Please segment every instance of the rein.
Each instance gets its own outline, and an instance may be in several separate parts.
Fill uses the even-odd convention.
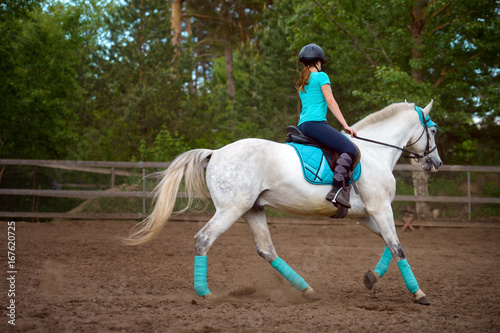
[[[357,136],[353,137],[365,141],[385,146],[397,149],[402,151],[403,153],[402,157],[407,158],[414,158],[417,162],[421,160],[420,159],[424,158],[430,154],[437,149],[437,145],[430,149],[429,148],[430,136],[429,134],[427,122],[430,122],[432,126],[438,126],[430,120],[430,116],[424,119],[422,109],[416,106],[415,107],[415,111],[419,112],[419,116],[423,125],[424,129],[418,139],[414,142],[406,146],[400,147],[390,144]],[[425,150],[422,154],[418,154],[414,152],[409,151],[406,147],[412,146],[418,142],[425,132],[427,140],[427,142]]]
[[[397,146],[378,141],[373,140],[357,136],[354,137],[354,138],[365,141],[394,148],[402,151],[403,153],[408,155],[402,155],[403,157],[410,158],[414,158],[418,159],[423,157],[423,155],[417,154],[406,149],[406,146],[402,147],[402,148]]]

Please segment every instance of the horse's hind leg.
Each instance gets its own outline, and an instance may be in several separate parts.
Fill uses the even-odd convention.
[[[243,216],[249,226],[255,241],[257,251],[258,255],[265,259],[270,265],[278,256],[272,241],[265,214],[264,210],[258,210],[254,208],[247,212]]]
[[[369,270],[365,273],[363,281],[366,287],[371,290],[375,284],[380,278],[384,276],[387,271],[392,258],[392,255],[388,246],[386,246],[380,260],[373,271]]]
[[[194,286],[197,296],[209,296],[211,293],[208,287],[207,278],[207,253],[217,238],[230,228],[238,218],[242,216],[243,213],[235,205],[231,209],[223,210],[218,210],[206,225],[196,234],[194,275]]]
[[[247,222],[253,235],[257,250],[257,253],[269,263],[289,281],[294,287],[303,292],[303,297],[311,301],[320,299],[319,295],[306,283],[304,279],[297,274],[290,266],[278,256],[273,244],[266,219],[265,213],[264,211],[253,208],[242,216]]]
[[[390,262],[392,258],[392,255],[388,247],[386,246],[384,251],[380,260],[373,271],[369,270],[365,273],[363,281],[367,289],[371,290],[377,281],[387,272]],[[371,216],[368,216],[363,218],[358,218],[357,221],[371,231],[381,237],[380,231],[376,222]]]

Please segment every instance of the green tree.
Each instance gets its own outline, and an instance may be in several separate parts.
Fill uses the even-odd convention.
[[[262,11],[270,1],[260,0],[242,1],[244,0],[212,0],[208,1],[204,0],[192,0],[187,2],[187,7],[185,17],[190,27],[194,22],[197,27],[195,34],[198,43],[205,44],[204,47],[199,49],[204,54],[211,52],[218,56],[223,56],[225,63],[225,80],[227,92],[231,98],[235,96],[234,67],[234,51],[240,43],[244,43],[248,41],[252,38],[254,26],[257,24],[262,15]],[[191,18],[196,21],[190,22]]]
[[[486,0],[472,3],[468,1],[431,1],[423,0],[389,1],[370,0],[357,2],[338,0],[323,1],[314,0],[314,3],[299,3],[297,13],[290,19],[290,26],[308,31],[295,40],[304,45],[304,37],[315,40],[324,45],[328,54],[334,54],[332,64],[339,89],[335,88],[341,108],[350,107],[355,119],[393,102],[406,100],[425,106],[432,97],[435,101],[432,118],[442,126],[437,140],[443,160],[447,163],[460,163],[466,155],[471,160],[470,151],[465,154],[459,151],[472,146],[461,144],[465,142],[477,142],[470,139],[476,133],[472,124],[473,116],[492,114],[498,109],[498,52],[500,48],[498,28],[498,0]],[[418,195],[428,195],[427,176],[414,173],[414,186]],[[421,215],[428,215],[428,204],[418,203],[417,209]],[[487,143],[482,147],[496,151],[499,147],[497,138],[494,144]],[[474,163],[491,163],[491,159],[479,161],[476,154]]]
[[[239,0],[209,1],[188,0],[160,1],[129,0],[124,2],[111,2],[96,0],[80,0],[68,3],[48,2],[43,7],[36,1],[8,2],[0,8],[1,22],[1,111],[6,125],[0,134],[3,156],[86,159],[127,160],[140,157],[139,145],[153,150],[158,135],[163,131],[182,141],[183,147],[217,147],[244,137],[261,137],[282,142],[286,125],[297,123],[298,99],[293,86],[301,66],[297,60],[298,51],[305,44],[315,42],[323,46],[330,61],[325,70],[330,75],[334,93],[348,121],[352,123],[392,102],[407,100],[423,106],[433,98],[435,102],[433,117],[440,125],[439,145],[445,163],[492,163],[492,152],[498,148],[499,85],[498,66],[498,0],[465,1],[383,0],[243,1]],[[481,119],[480,130],[472,121]],[[477,142],[474,146],[461,142]]]
[[[0,135],[1,155],[8,158],[60,158],[65,156],[66,148],[74,142],[75,138],[72,131],[75,117],[74,112],[70,105],[81,98],[81,90],[76,79],[78,69],[90,37],[81,34],[87,23],[80,8],[49,2],[44,9],[37,2],[23,1],[16,7],[10,2],[3,6],[0,25],[0,52],[2,60],[0,83],[0,91],[2,95],[0,102],[0,108],[2,123]]]
[[[170,41],[170,21],[166,19],[170,14],[169,5],[163,1],[150,1],[132,0],[109,7],[104,16],[104,37],[99,49],[93,54],[94,64],[91,75],[85,83],[88,88],[87,103],[83,111],[84,140],[79,151],[88,151],[95,158],[111,160],[126,160],[138,155],[138,148],[141,141],[152,143],[164,123],[168,124],[168,128],[174,130],[180,116],[179,106],[182,101],[182,76],[174,75],[173,58],[173,47]]]
[[[392,102],[406,100],[423,106],[434,98],[433,118],[441,125],[438,140],[442,156],[446,163],[460,163],[459,159],[454,159],[454,151],[461,149],[454,144],[470,139],[477,134],[472,117],[483,117],[483,126],[495,127],[493,119],[499,116],[498,54],[500,49],[498,24],[499,8],[497,0],[469,1],[426,1],[422,0],[388,1],[371,0],[357,1],[332,0],[328,1],[316,0],[308,3],[297,2],[295,15],[289,18],[290,40],[295,50],[308,42],[314,41],[324,46],[327,54],[331,59],[327,72],[332,75],[334,93],[351,122]],[[498,149],[498,140],[484,140],[483,149]]]
[[[253,40],[248,42],[238,50],[235,63],[236,97],[235,109],[240,123],[244,130],[241,137],[262,137],[280,142],[284,142],[286,126],[291,125],[296,125],[299,113],[297,109],[298,96],[294,87],[298,76],[296,59],[291,56],[286,31],[286,18],[293,14],[293,6],[288,1],[275,1],[273,5],[265,8],[260,23],[256,26]]]

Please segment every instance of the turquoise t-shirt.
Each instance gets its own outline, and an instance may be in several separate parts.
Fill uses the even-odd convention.
[[[323,72],[311,72],[308,84],[304,87],[304,91],[300,91],[299,94],[302,104],[302,109],[298,125],[299,125],[307,121],[326,121],[327,111],[328,107],[326,101],[322,92],[321,87],[326,84],[330,84],[330,80],[327,74]]]

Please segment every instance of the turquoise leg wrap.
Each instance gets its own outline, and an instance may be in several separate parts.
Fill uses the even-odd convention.
[[[207,256],[195,256],[194,273],[194,288],[198,296],[203,296],[209,294],[210,290],[208,289],[207,276]]]
[[[271,264],[271,266],[284,276],[294,287],[301,291],[305,289],[309,286],[302,277],[297,274],[288,264],[279,257],[277,257]]]
[[[410,266],[405,258],[397,263],[404,280],[405,284],[410,292],[412,294],[418,290],[419,288],[417,281],[413,274]]]
[[[388,246],[386,246],[381,258],[374,270],[376,272],[382,277],[387,271],[391,260],[392,259],[392,255],[390,250]]]

